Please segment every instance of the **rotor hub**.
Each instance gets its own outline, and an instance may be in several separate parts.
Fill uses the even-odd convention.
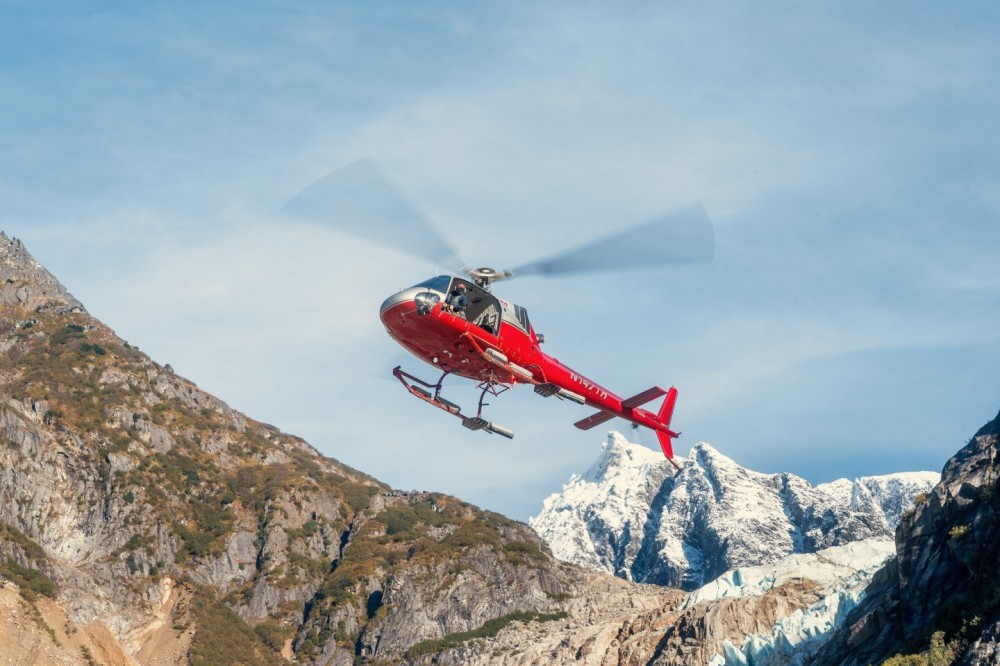
[[[488,290],[493,281],[509,278],[514,276],[513,271],[498,271],[490,267],[480,267],[478,268],[465,268],[464,271],[473,281],[476,285]]]

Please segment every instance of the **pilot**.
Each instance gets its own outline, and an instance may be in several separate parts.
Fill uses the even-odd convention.
[[[442,309],[463,317],[468,304],[468,300],[466,294],[466,285],[460,282],[449,292]]]

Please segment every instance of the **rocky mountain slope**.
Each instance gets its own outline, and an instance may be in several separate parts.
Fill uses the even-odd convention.
[[[529,527],[438,493],[398,493],[366,475],[320,455],[302,440],[245,416],[154,361],[91,316],[18,242],[0,234],[0,571],[6,598],[16,589],[30,611],[27,621],[41,638],[36,656],[63,646],[69,663],[170,663],[169,655],[193,664],[273,664],[290,658],[300,663],[335,664],[420,661],[464,636],[493,634],[508,623],[556,622],[567,618],[575,599],[587,597],[594,575],[557,562]],[[648,604],[661,607],[668,592],[613,581],[601,583],[608,597],[655,599]],[[43,611],[50,598],[66,616],[53,627]]]
[[[763,474],[747,470],[703,442],[694,447],[677,474],[660,454],[630,442],[613,432],[598,459],[583,476],[574,476],[561,491],[546,499],[541,512],[528,522],[549,544],[557,558],[635,581],[694,589],[736,567],[773,563],[790,554],[815,552],[820,549],[866,539],[890,539],[901,515],[917,495],[928,492],[940,476],[931,472],[906,473],[839,481],[815,486],[792,474]]]
[[[29,664],[534,664],[699,664],[782,657],[781,647],[832,631],[831,613],[838,617],[863,597],[856,592],[888,550],[874,542],[844,560],[837,549],[753,569],[760,552],[735,538],[740,530],[760,530],[794,553],[885,531],[899,516],[920,478],[868,479],[813,488],[789,475],[762,475],[744,470],[706,446],[696,449],[681,475],[671,481],[642,453],[615,439],[590,473],[568,485],[594,501],[578,514],[570,501],[557,511],[570,527],[589,514],[604,528],[596,542],[586,530],[568,532],[603,567],[634,579],[706,581],[729,560],[744,568],[691,593],[624,580],[559,561],[529,527],[437,493],[402,493],[315,451],[305,442],[240,413],[157,363],[95,319],[17,242],[0,233],[0,647],[7,662]],[[982,447],[953,464],[954,474],[900,523],[917,531],[898,570],[908,573],[895,598],[903,605],[933,571],[960,595],[929,594],[912,621],[921,631],[887,630],[885,643],[909,641],[919,649],[933,628],[957,646],[990,656],[1000,629],[985,568],[963,577],[938,567],[997,564],[992,523],[996,424],[975,441]],[[823,663],[837,663],[837,653],[899,624],[900,606],[873,606],[892,565],[873,582],[847,630],[838,634]],[[680,540],[663,525],[681,515],[703,532]],[[746,510],[756,504],[789,513],[785,524],[772,524]],[[938,526],[951,533],[942,547]]]
[[[920,654],[923,662],[971,665],[1000,664],[1000,545],[1000,455],[998,449],[1000,414],[944,465],[941,482],[917,502],[915,508],[903,516],[895,536],[897,557],[878,573],[866,591],[866,600],[850,614],[844,626],[818,654],[814,663],[822,665],[877,663],[898,654],[897,664],[920,663],[914,655]]]
[[[641,606],[633,600],[632,609],[613,604],[619,613],[602,611],[615,592],[589,591],[606,600],[598,603],[591,595],[572,602],[574,611],[563,621],[546,625],[512,624],[494,637],[477,640],[436,655],[438,664],[501,665],[569,664],[646,666],[659,665],[788,664],[791,659],[811,655],[832,632],[837,622],[856,604],[872,574],[894,553],[892,541],[871,540],[825,549],[816,554],[795,555],[771,566],[741,568],[688,595],[677,595],[662,605]],[[580,611],[589,602],[588,612],[602,613],[596,622]]]

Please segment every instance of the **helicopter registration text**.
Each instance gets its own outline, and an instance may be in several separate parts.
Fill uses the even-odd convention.
[[[589,392],[590,392],[603,399],[607,399],[609,394],[598,385],[574,373],[569,373],[571,381],[572,381],[580,385]]]

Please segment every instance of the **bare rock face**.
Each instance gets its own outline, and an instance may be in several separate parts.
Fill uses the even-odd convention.
[[[684,596],[680,591],[649,585],[631,583],[567,565],[561,565],[560,576],[567,580],[574,595],[563,602],[563,612],[534,621],[514,620],[493,636],[471,639],[458,646],[412,656],[411,663],[472,666],[504,665],[531,666],[542,664],[562,665],[647,664],[655,653],[665,631],[675,619]]]
[[[992,665],[1000,663],[1000,617],[994,616],[980,636],[971,642],[963,657],[962,663],[971,665],[980,666]]]
[[[956,664],[996,664],[1000,586],[995,575],[1000,567],[1000,496],[997,440],[1000,433],[1000,414],[944,465],[941,482],[909,513],[904,515],[896,532],[897,559],[876,576],[867,591],[867,600],[850,614],[846,625],[817,656],[816,664],[862,664],[878,662],[894,654],[915,654],[929,650],[928,640],[936,633],[958,657]]]
[[[111,666],[134,666],[137,662],[131,658],[116,639],[100,625],[81,626],[74,623],[56,603],[46,598],[25,598],[23,590],[13,583],[0,580],[0,645],[5,663],[41,666],[104,664]]]
[[[678,591],[651,585],[629,583],[593,573],[577,574],[588,579],[580,595],[567,605],[567,616],[545,622],[513,622],[496,636],[471,641],[414,661],[421,664],[530,666],[535,664],[644,666],[651,665],[704,665],[724,651],[724,645],[742,642],[747,635],[768,633],[776,622],[808,607],[822,597],[817,585],[807,579],[787,582],[759,596],[714,599],[685,608],[684,595]]]

